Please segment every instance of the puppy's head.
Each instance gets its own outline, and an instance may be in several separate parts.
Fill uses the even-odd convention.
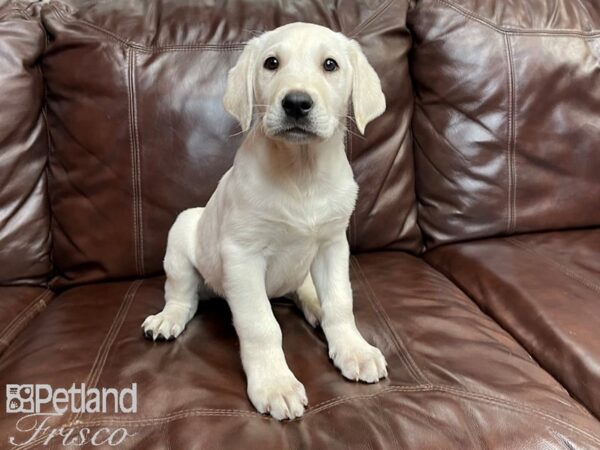
[[[313,24],[293,23],[266,33],[249,41],[235,66],[229,73],[224,101],[225,109],[238,119],[244,131],[249,129],[254,115],[260,120],[265,134],[271,138],[297,143],[305,143],[316,140],[327,140],[340,127],[344,126],[349,101],[352,100],[355,119],[359,130],[362,134],[367,124],[385,111],[385,100],[377,74],[370,65],[356,42],[327,28]]]

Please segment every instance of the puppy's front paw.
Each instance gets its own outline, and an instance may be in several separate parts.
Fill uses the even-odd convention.
[[[145,338],[155,341],[168,341],[173,340],[181,334],[189,320],[189,315],[186,311],[173,309],[167,310],[166,308],[158,314],[148,316],[142,324]]]
[[[335,365],[341,372],[345,378],[355,381],[361,381],[369,383],[377,383],[379,379],[387,377],[387,363],[381,351],[361,338],[351,339],[340,345],[334,346],[330,346],[329,355]]]
[[[248,379],[248,395],[251,401],[257,410],[262,413],[268,413],[274,418],[278,420],[293,419],[302,416],[304,412],[304,408],[308,403],[304,387],[288,369],[287,373],[280,374],[272,373],[268,376],[264,377],[252,377]]]

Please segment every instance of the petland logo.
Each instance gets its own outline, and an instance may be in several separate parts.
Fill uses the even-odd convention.
[[[122,389],[108,388],[88,388],[85,384],[73,385],[69,388],[54,388],[47,384],[6,384],[6,412],[10,414],[27,414],[16,421],[16,430],[24,436],[9,436],[9,443],[15,447],[34,443],[45,446],[60,439],[64,445],[75,446],[91,445],[96,446],[117,446],[127,438],[135,435],[122,428],[113,428],[103,427],[94,432],[88,427],[51,428],[48,423],[52,417],[61,416],[66,413],[82,414],[87,413],[120,413],[129,414],[137,412],[137,384],[133,383],[130,387]]]

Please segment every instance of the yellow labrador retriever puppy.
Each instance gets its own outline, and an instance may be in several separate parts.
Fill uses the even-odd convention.
[[[182,211],[170,231],[164,266],[167,276],[165,288],[165,306],[161,313],[147,317],[142,326],[147,337],[158,341],[177,338],[196,312],[199,299],[214,294],[224,297],[228,302],[240,343],[242,363],[247,377],[247,394],[257,410],[280,420],[301,417],[307,404],[305,389],[288,367],[282,348],[282,335],[268,299],[293,293],[307,320],[314,326],[320,324],[328,342],[330,358],[345,378],[372,383],[388,375],[383,354],[363,338],[356,327],[352,309],[352,293],[349,278],[349,247],[346,236],[346,229],[355,204],[358,190],[344,147],[346,113],[351,99],[358,129],[362,134],[368,123],[385,111],[385,100],[378,77],[356,42],[323,26],[293,22],[250,40],[228,77],[224,102],[225,107],[249,133],[236,154],[233,166],[223,177],[206,206]]]

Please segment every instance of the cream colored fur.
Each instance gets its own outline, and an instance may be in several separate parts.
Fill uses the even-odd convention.
[[[352,309],[352,293],[349,278],[349,247],[346,236],[346,229],[355,204],[358,188],[344,150],[346,114],[351,100],[358,129],[363,133],[367,124],[385,111],[385,101],[377,75],[366,59],[357,43],[324,27],[296,22],[271,31],[249,41],[238,62],[229,74],[224,102],[227,111],[236,117],[245,131],[250,130],[238,151],[232,168],[225,174],[205,207],[190,209],[181,213],[170,231],[164,266],[167,276],[164,309],[159,314],[149,316],[142,325],[146,333],[156,338],[177,338],[195,314],[199,299],[215,294],[227,299],[240,342],[242,363],[247,377],[247,394],[257,410],[280,420],[301,417],[308,402],[304,388],[288,367],[282,348],[282,335],[268,299],[293,293],[307,320],[314,326],[320,324],[327,339],[331,360],[346,378],[372,383],[387,375],[386,362],[381,352],[363,339],[356,326]],[[306,123],[307,135],[286,131],[286,116],[281,105],[283,97],[291,91],[307,92],[314,102]],[[323,61],[333,57],[340,69],[331,72],[323,70]],[[276,57],[279,63],[277,70],[267,70],[262,66],[268,57]]]

